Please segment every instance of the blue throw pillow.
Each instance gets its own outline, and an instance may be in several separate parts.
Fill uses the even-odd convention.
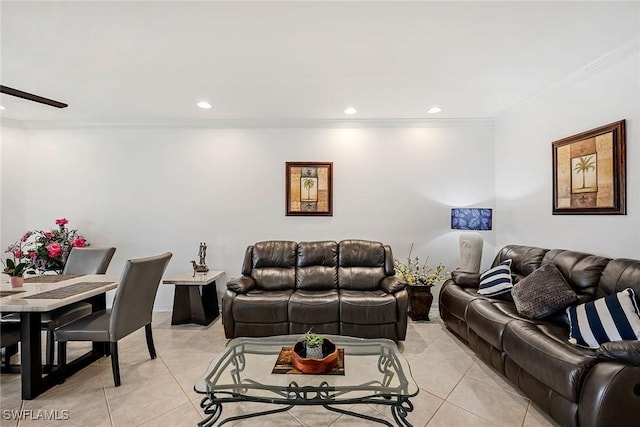
[[[513,287],[511,275],[511,267],[512,260],[509,259],[502,262],[498,265],[484,272],[480,276],[480,281],[478,291],[479,294],[491,297],[509,293]]]
[[[640,316],[633,289],[628,288],[617,293],[582,304],[570,307],[566,309],[570,324],[570,342],[577,345],[590,348],[598,348],[601,344],[612,341],[633,340],[640,340]]]

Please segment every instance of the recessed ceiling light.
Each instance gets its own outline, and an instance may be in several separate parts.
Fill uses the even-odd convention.
[[[4,106],[0,105],[0,110],[5,110],[6,108]]]
[[[212,108],[212,105],[209,103],[205,101],[201,101],[197,103],[197,105],[198,107],[204,109],[208,109]]]
[[[353,107],[348,107],[348,108],[344,110],[344,113],[349,115],[354,114],[358,111]]]
[[[442,111],[442,108],[435,106],[433,107],[431,107],[427,112],[430,114],[434,114],[438,113]]]

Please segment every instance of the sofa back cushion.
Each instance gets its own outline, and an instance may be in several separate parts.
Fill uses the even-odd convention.
[[[595,297],[602,274],[610,259],[595,255],[580,252],[558,249],[554,249],[547,252],[543,260],[543,264],[552,263],[556,266],[567,282],[576,292],[581,302]]]
[[[531,273],[535,270],[540,267],[544,256],[548,250],[543,248],[517,245],[507,245],[500,250],[494,259],[492,267],[495,267],[506,260],[511,259],[511,268],[512,274],[515,278],[515,281]]]
[[[596,297],[601,297],[613,294],[621,291],[627,288],[633,289],[638,304],[640,305],[640,260],[619,258],[611,260],[605,268],[600,278],[600,283],[597,292]]]
[[[243,267],[243,274],[251,276],[256,282],[256,288],[266,290],[272,290],[295,289],[295,272],[297,249],[297,243],[289,241],[264,241],[256,243],[247,249],[247,253],[250,253],[250,258],[245,255],[245,264]],[[250,261],[250,268],[246,264]]]
[[[338,244],[334,241],[318,241],[314,242],[299,242],[297,250],[296,289],[315,290],[335,289],[338,285]]]
[[[385,249],[383,243],[363,240],[344,240],[339,243],[338,248],[338,284],[341,289],[360,290],[374,290],[379,289],[381,280],[387,275],[393,275],[393,269],[389,270],[389,265],[393,266],[392,256],[390,248]],[[391,256],[391,260],[386,259]]]

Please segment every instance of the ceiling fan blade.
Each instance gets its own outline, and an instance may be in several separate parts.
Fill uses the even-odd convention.
[[[44,104],[58,108],[64,108],[68,106],[68,104],[57,101],[22,91],[5,86],[0,85],[0,92],[9,95],[14,96],[25,99]]]

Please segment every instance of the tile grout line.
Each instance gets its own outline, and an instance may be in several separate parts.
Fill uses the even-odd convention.
[[[201,408],[197,407],[192,400],[185,390],[180,382],[177,378],[164,360],[161,354],[158,353],[157,357],[160,359],[167,370],[176,383],[180,388],[187,399],[187,400],[191,405],[196,410],[199,415],[201,414]],[[155,417],[147,421],[150,421],[159,417]],[[165,414],[169,412],[168,410]],[[158,416],[165,415],[162,414]],[[203,416],[206,414],[202,414]]]
[[[503,374],[493,368],[493,367],[486,364],[477,356],[480,361],[474,361],[472,368],[475,366],[481,367],[486,366],[502,380],[506,383],[507,387],[504,387],[501,385],[489,383],[480,378],[476,378],[472,373],[469,378],[474,381],[480,382],[488,387],[505,392],[516,397],[522,398],[528,402],[531,400],[528,396],[519,393],[515,390],[518,390],[516,386],[511,384],[508,378]],[[477,362],[482,362],[482,364]]]
[[[443,403],[446,402],[468,413],[486,421],[494,425],[498,426],[499,425],[487,419],[482,416],[464,408],[452,402],[448,401],[449,397],[462,381],[473,367],[477,363],[474,360],[471,365],[465,372],[460,379],[445,398]],[[530,400],[521,396],[517,396],[527,400],[527,411],[529,403],[530,405]],[[478,357],[477,354],[473,353],[475,357]],[[525,409],[525,419],[527,412]],[[475,380],[472,376],[471,378]]]
[[[438,412],[444,404],[446,401],[446,399],[441,399],[441,402],[433,413],[427,420],[423,427],[427,427],[428,425]],[[435,397],[439,399],[439,397],[425,390],[420,389],[420,390],[430,394]]]
[[[456,384],[447,395],[440,407],[445,403],[443,402],[449,403],[449,404],[470,414],[486,421],[493,425],[497,425],[497,424],[483,417],[457,405],[455,403],[448,401],[449,397],[469,372],[476,362],[474,361],[461,377]],[[434,415],[435,417],[435,412]]]
[[[525,412],[522,423],[521,422],[521,427],[524,427],[527,417],[528,412],[531,405],[531,401],[529,400],[526,411]]]
[[[115,427],[114,421],[111,409],[111,407],[107,394],[106,390],[106,386],[100,365],[100,359],[95,362],[97,363],[98,373],[102,387],[102,390],[104,394],[105,400],[107,407],[107,411],[109,416],[109,420],[112,427]],[[111,358],[111,356],[108,357]]]
[[[497,424],[494,422],[487,419],[480,415],[470,411],[464,408],[459,406],[454,403],[446,401],[451,405],[455,407],[468,413],[487,422],[495,426],[497,426],[499,427],[499,424]]]

